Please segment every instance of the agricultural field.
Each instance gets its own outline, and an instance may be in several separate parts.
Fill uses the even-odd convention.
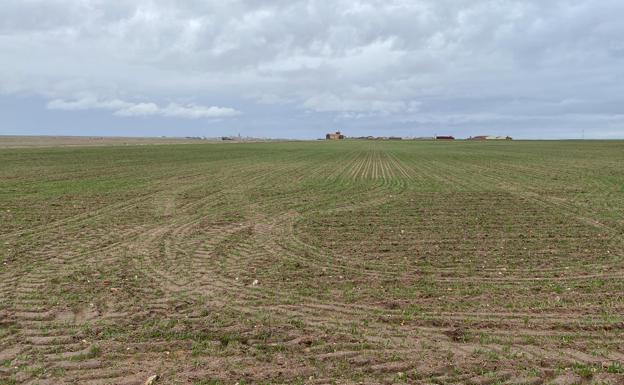
[[[147,137],[115,137],[61,136],[16,136],[0,135],[0,149],[7,148],[59,147],[107,146],[108,145],[127,145],[182,144],[198,143],[207,141],[196,138],[179,138],[157,137],[151,138]],[[210,140],[215,143],[215,138]]]
[[[447,142],[313,141],[275,143],[142,145],[0,149],[0,384],[142,384],[152,375],[160,376],[153,384],[381,384],[408,383],[451,384],[624,384],[624,141]]]

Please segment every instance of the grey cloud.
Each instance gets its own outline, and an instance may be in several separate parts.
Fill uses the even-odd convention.
[[[41,95],[50,100],[49,108],[107,110],[116,115],[197,118],[235,115],[246,108],[259,109],[269,104],[279,107],[274,120],[302,113],[332,114],[339,119],[359,119],[382,115],[390,121],[418,121],[463,124],[490,119],[494,122],[531,122],[532,116],[550,116],[564,127],[575,113],[583,116],[582,122],[604,124],[603,117],[622,114],[624,77],[624,24],[619,20],[624,11],[624,3],[618,0],[523,0],[478,0],[467,2],[448,0],[377,0],[205,1],[139,0],[127,3],[97,0],[7,0],[0,4],[0,49],[4,54],[0,66],[0,93]],[[241,119],[254,119],[247,112]],[[150,100],[133,103],[125,100]],[[80,95],[94,95],[91,100]]]

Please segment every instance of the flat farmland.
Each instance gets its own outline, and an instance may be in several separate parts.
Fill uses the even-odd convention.
[[[316,141],[310,142],[23,148],[0,148],[0,384],[142,384],[152,375],[160,376],[154,384],[376,384],[381,383],[490,384],[624,383],[624,141],[535,141],[467,142]]]

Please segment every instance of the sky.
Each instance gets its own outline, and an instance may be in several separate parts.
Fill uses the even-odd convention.
[[[123,0],[0,0],[0,135],[208,136],[235,135],[282,138],[317,138],[337,129],[349,136],[505,135],[517,138],[624,138],[624,1],[620,0],[322,0]]]

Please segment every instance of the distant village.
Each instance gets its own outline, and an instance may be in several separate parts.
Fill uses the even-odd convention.
[[[343,134],[339,131],[332,133],[327,133],[325,137],[326,140],[341,140],[345,139],[356,140],[442,140],[449,141],[456,140],[455,136],[445,135],[437,135],[430,137],[409,137],[387,136],[370,136],[348,137]],[[512,140],[513,138],[509,136],[478,135],[480,136],[473,136],[463,139],[466,140],[480,141],[493,140]]]
[[[448,141],[459,140],[482,141],[490,141],[513,140],[512,136],[504,136],[484,135],[472,136],[465,138],[456,138],[450,135],[436,135],[429,137],[411,137],[389,136],[365,136],[349,137],[338,131],[334,132],[328,133],[325,136],[325,140],[343,140],[347,139],[352,140],[389,140],[393,141],[400,140],[420,140],[424,141],[431,140]],[[287,139],[264,138],[245,136],[239,135],[235,136],[209,137],[189,136],[182,138],[183,139],[190,140],[223,141],[248,142],[273,141],[282,141]]]

